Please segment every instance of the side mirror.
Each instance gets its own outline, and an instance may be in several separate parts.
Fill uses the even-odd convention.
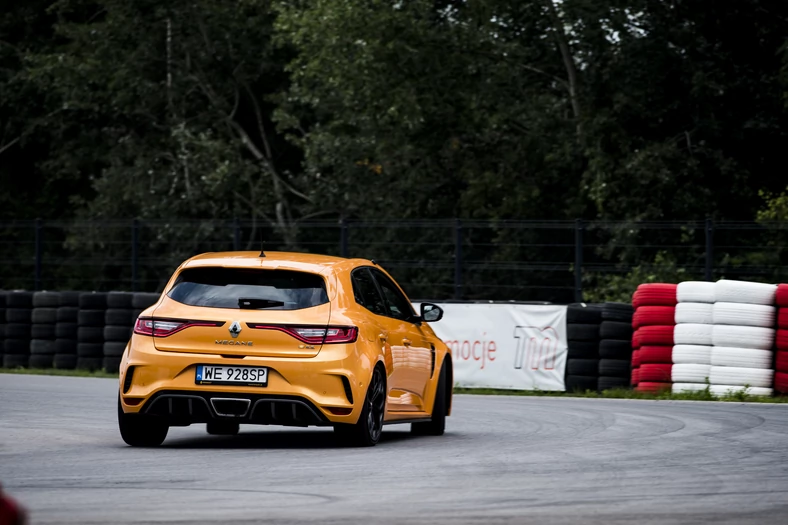
[[[436,322],[442,319],[444,311],[438,306],[434,304],[428,303],[421,303],[420,307],[421,319],[426,322]]]

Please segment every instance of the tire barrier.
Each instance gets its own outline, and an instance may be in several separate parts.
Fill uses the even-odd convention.
[[[707,388],[711,367],[715,294],[715,284],[709,282],[688,281],[677,284],[677,303],[675,315],[674,344],[671,358],[674,365],[671,374],[672,392],[679,393],[703,391]]]
[[[599,327],[599,357],[597,390],[601,391],[613,388],[629,387],[631,381],[632,339],[634,319],[633,307],[627,303],[619,303],[609,302],[601,304],[601,315],[602,321]],[[646,316],[642,321],[647,322],[650,319]]]
[[[777,285],[729,280],[720,280],[715,283],[715,302],[713,306],[713,322],[711,364],[709,375],[710,391],[715,392],[733,393],[746,391],[760,395],[771,395],[774,379],[772,348],[775,342],[775,329],[776,313],[775,304]]]
[[[42,291],[34,292],[32,300],[33,308],[31,316],[31,334],[29,368],[52,368],[55,353],[55,349],[57,308],[60,300],[59,293]]]
[[[116,373],[139,314],[157,301],[160,294],[121,292],[84,292],[72,291],[50,292],[0,291],[0,365],[9,368],[43,368],[99,370]]]
[[[783,394],[788,393],[788,284],[779,284],[776,291],[775,300],[778,309],[777,316],[777,330],[775,336],[775,345],[776,349],[775,362],[774,390]]]
[[[9,368],[29,366],[32,327],[33,293],[24,291],[13,291],[6,294],[6,307],[5,312],[6,318],[3,362],[3,366]]]
[[[635,308],[632,325],[635,330],[632,341],[632,347],[636,349],[633,355],[630,382],[640,392],[658,392],[671,389],[672,351],[674,340],[674,329],[677,307],[677,285],[665,283],[649,283],[640,285],[634,294],[632,303]]]
[[[600,345],[599,336],[602,319],[602,306],[593,304],[578,303],[567,305],[567,362],[565,380],[565,391],[593,391],[597,389],[599,376],[598,370],[600,355]]]

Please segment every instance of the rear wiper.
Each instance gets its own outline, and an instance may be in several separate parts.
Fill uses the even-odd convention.
[[[251,298],[239,298],[238,303],[239,308],[244,309],[252,309],[271,308],[283,306],[284,302],[276,300],[267,299]]]

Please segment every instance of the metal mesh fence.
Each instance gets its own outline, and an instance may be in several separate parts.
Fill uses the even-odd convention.
[[[0,288],[160,291],[177,265],[190,256],[209,251],[259,250],[263,238],[266,251],[285,250],[374,259],[392,273],[412,298],[479,300],[528,300],[570,302],[582,298],[583,288],[604,286],[609,280],[637,271],[667,280],[729,278],[773,282],[788,281],[788,223],[640,222],[528,221],[470,221],[446,220],[303,222],[285,235],[274,227],[248,220],[221,220],[18,221],[0,223]]]

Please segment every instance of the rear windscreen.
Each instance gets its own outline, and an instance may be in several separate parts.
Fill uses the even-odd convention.
[[[325,282],[319,275],[287,270],[256,270],[210,267],[183,270],[179,275],[175,284],[168,294],[171,299],[187,305],[220,308],[282,310],[294,310],[312,307],[328,302]]]

